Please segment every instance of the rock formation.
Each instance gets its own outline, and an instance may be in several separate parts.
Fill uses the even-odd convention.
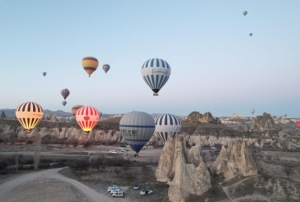
[[[5,111],[2,111],[0,117],[1,118],[6,118],[6,116],[4,112]]]
[[[241,145],[241,143],[235,143],[231,145],[226,150],[224,146],[223,146],[221,150],[220,154],[216,160],[212,165],[212,169],[215,173],[220,174],[224,174],[225,179],[229,179],[239,175],[245,176],[256,175],[258,171],[256,164],[252,156],[251,152],[245,143],[244,141]]]
[[[186,140],[184,135],[178,135],[175,140],[171,140],[170,141],[171,137],[169,137],[165,146],[162,152],[156,172],[156,176],[158,181],[168,182],[170,186],[168,192],[169,200],[173,202],[185,202],[186,198],[191,194],[196,195],[200,195],[207,191],[207,190],[211,188],[210,179],[210,173],[207,167],[202,158],[201,153],[201,148],[198,143],[190,148],[186,148]]]
[[[263,115],[264,116],[256,116],[256,119],[255,117],[254,122],[252,127],[254,130],[265,131],[263,130],[277,129],[277,126],[276,128],[275,123],[271,115],[264,112]]]
[[[190,122],[203,123],[207,123],[220,124],[221,122],[218,118],[214,118],[210,112],[207,112],[203,114],[203,115],[198,112],[194,111],[195,112],[190,113],[187,118],[187,121]]]

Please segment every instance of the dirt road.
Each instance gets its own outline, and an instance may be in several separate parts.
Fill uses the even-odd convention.
[[[31,173],[19,176],[0,185],[0,194],[1,202],[15,202],[19,201],[28,202],[48,201],[55,202],[67,201],[90,202],[104,202],[102,201],[113,202],[117,200],[111,197],[107,194],[101,194],[92,189],[85,185],[75,180],[67,178],[59,174],[58,172],[61,168],[57,169],[52,169],[41,171]],[[129,201],[125,198],[120,201]]]

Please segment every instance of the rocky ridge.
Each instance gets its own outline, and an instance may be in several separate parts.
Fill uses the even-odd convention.
[[[186,140],[184,135],[179,135],[174,139],[170,136],[169,136],[161,154],[156,173],[157,180],[163,182],[167,182],[170,186],[168,192],[169,200],[173,202],[185,202],[187,197],[192,194],[195,195],[200,195],[207,191],[207,190],[211,188],[210,179],[210,173],[201,155],[201,148],[198,144],[191,147],[187,148],[186,144]]]
[[[235,143],[231,145],[227,149],[223,146],[221,150],[220,154],[216,160],[212,165],[212,170],[217,174],[223,174],[225,178],[226,179],[230,179],[239,175],[244,176],[246,176],[257,175],[258,171],[256,164],[252,156],[252,154],[245,142],[241,143]]]

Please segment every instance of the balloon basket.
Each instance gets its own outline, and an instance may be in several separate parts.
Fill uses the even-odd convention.
[[[158,93],[153,93],[153,96],[158,96]]]

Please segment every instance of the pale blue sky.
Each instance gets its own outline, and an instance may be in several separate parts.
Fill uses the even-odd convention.
[[[69,111],[73,105],[78,104],[94,106],[104,113],[124,113],[135,110],[151,113],[171,113],[179,115],[186,115],[194,110],[202,113],[209,111],[216,116],[225,116],[233,113],[250,115],[250,109],[255,107],[257,116],[265,111],[274,115],[281,115],[286,112],[289,117],[300,117],[299,101],[300,97],[299,89],[300,39],[300,1],[296,0],[227,0],[196,0],[192,1],[158,0],[108,0],[104,1],[62,0],[0,0],[0,71],[1,79],[0,96],[0,108],[15,108],[23,102],[32,101],[39,103],[44,109]],[[151,89],[144,82],[141,75],[141,65],[150,58],[162,58],[170,64],[172,71],[170,79],[160,92],[158,97],[153,97]],[[82,57],[91,56],[98,58],[100,66],[89,79],[81,65]],[[61,103],[63,99],[59,92],[66,87],[70,90],[70,95],[67,99],[68,104],[64,107]],[[111,69],[106,75],[102,69],[104,63],[111,64]],[[249,11],[246,17],[241,14],[245,10]],[[42,76],[43,71],[47,71],[47,77]],[[249,37],[251,31],[253,36]]]

